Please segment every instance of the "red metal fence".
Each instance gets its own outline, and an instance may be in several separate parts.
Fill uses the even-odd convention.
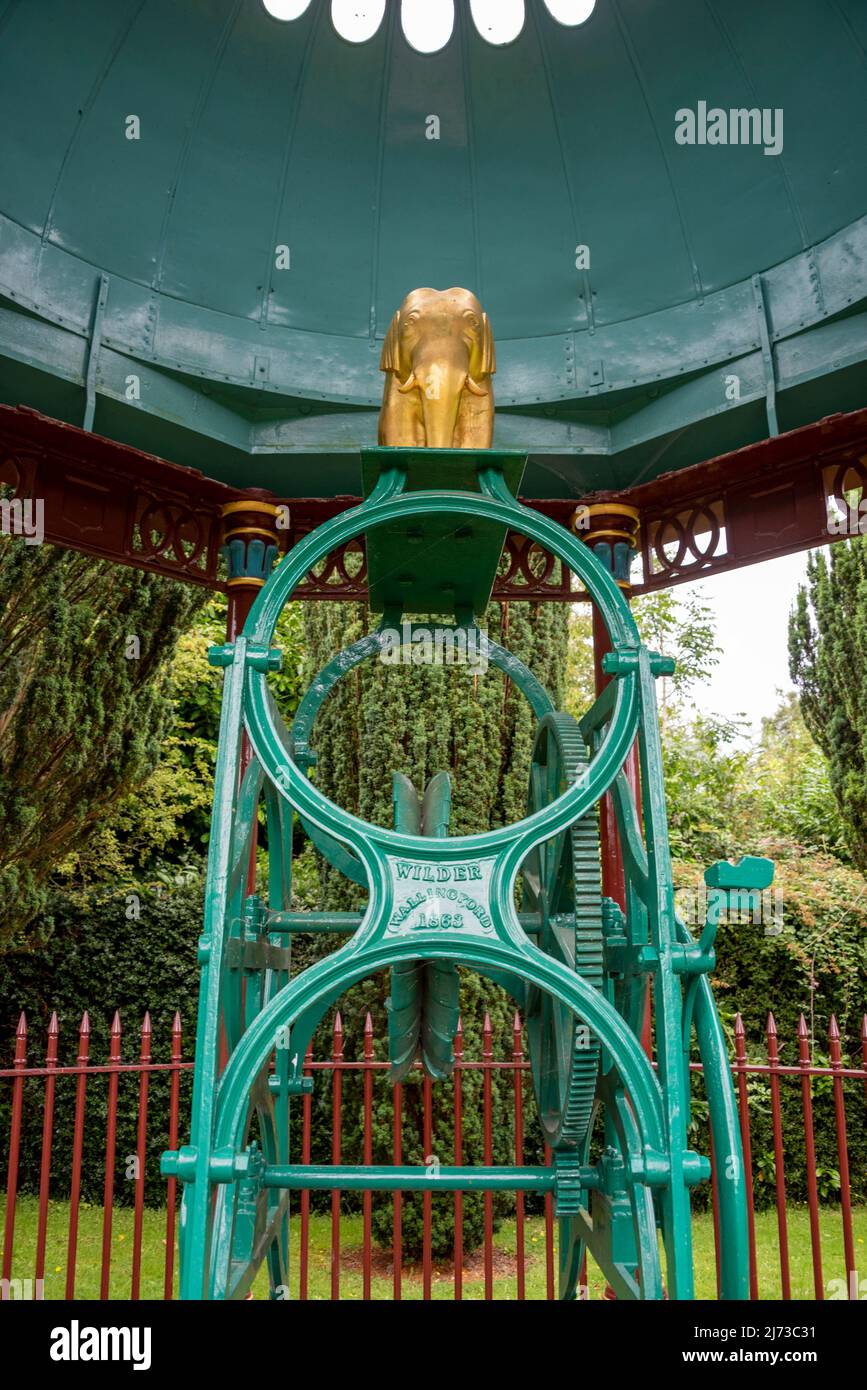
[[[174,1179],[168,1182],[158,1238],[151,1219],[145,1238],[146,1180],[154,1181],[159,1147],[176,1148],[185,1130],[180,1081],[193,1064],[183,1058],[181,1019],[176,1014],[164,1060],[153,1059],[150,1017],[146,1015],[138,1035],[135,1059],[123,1061],[121,1019],[115,1014],[106,1063],[90,1057],[91,1027],[86,1013],[80,1023],[76,1061],[61,1066],[58,1021],[52,1014],[42,1064],[28,1066],[29,1030],[23,1014],[18,1026],[13,1067],[0,1070],[0,1104],[6,1117],[7,1180],[0,1298],[44,1294],[49,1225],[55,1225],[53,1250],[61,1236],[64,1253],[51,1286],[52,1297],[81,1297],[82,1275],[98,1297],[174,1297],[176,1270],[177,1193]],[[863,1155],[867,1093],[867,1014],[860,1031],[860,1064],[845,1066],[837,1020],[831,1018],[827,1062],[817,1062],[803,1015],[789,1049],[798,1062],[784,1065],[773,1015],[765,1030],[766,1061],[748,1060],[744,1027],[737,1015],[732,1060],[748,1179],[751,1299],[767,1296],[770,1283],[792,1298],[791,1203],[786,1179],[795,1143],[808,1224],[813,1297],[867,1297],[867,1281],[859,1280],[853,1207],[849,1151],[848,1124],[856,1123]],[[403,1254],[405,1195],[390,1196],[391,1251],[383,1251],[374,1243],[373,1194],[361,1195],[361,1245],[344,1240],[347,1214],[339,1192],[333,1192],[320,1221],[327,1223],[327,1246],[312,1237],[312,1194],[303,1192],[292,1223],[296,1266],[292,1297],[351,1296],[434,1297],[468,1295],[464,1194],[435,1199],[451,1202],[452,1259],[434,1258],[431,1193],[421,1196],[421,1259],[409,1264]],[[482,1161],[493,1164],[495,1137],[505,1122],[516,1163],[525,1163],[534,1128],[523,1036],[517,1014],[502,1056],[495,1056],[493,1028],[485,1015],[480,1057],[464,1057],[462,1033],[455,1038],[456,1069],[449,1086],[450,1163],[465,1163],[466,1077],[478,1071],[481,1109]],[[349,1076],[360,1077],[361,1162],[374,1162],[374,1097],[388,1097],[391,1158],[401,1164],[407,1142],[404,1086],[390,1087],[387,1062],[376,1058],[373,1022],[367,1017],[360,1056],[346,1057],[340,1014],[335,1015],[329,1055],[317,1060],[308,1052],[306,1073],[330,1076],[330,1155],[335,1164],[344,1158],[344,1084]],[[513,1241],[507,1264],[510,1297],[555,1297],[555,1224],[550,1196],[538,1214],[529,1213],[524,1193],[515,1194]],[[118,1293],[112,1234],[116,1213],[118,1109],[122,1086],[127,1103],[136,1106],[131,1235],[124,1292]],[[493,1193],[483,1196],[481,1267],[473,1296],[494,1297],[504,1258],[496,1244]],[[100,1125],[102,1207],[81,1200],[87,1126]],[[766,1190],[772,1177],[777,1247],[769,1256],[757,1241],[756,1187]],[[432,1151],[434,1088],[426,1077],[420,1087],[421,1134],[412,1135],[427,1157]],[[310,1163],[314,1131],[313,1106],[323,1101],[321,1088],[302,1100],[301,1159]],[[161,1109],[161,1134],[148,1129],[149,1091],[156,1074],[169,1089]],[[22,1135],[42,1117],[39,1162],[22,1163]],[[832,1146],[838,1166],[831,1172],[817,1160],[815,1104],[823,1104],[821,1143]],[[58,1107],[62,1107],[71,1137],[61,1160],[54,1141]],[[759,1120],[772,1137],[772,1148],[757,1155],[753,1141]],[[104,1102],[90,1116],[87,1097],[99,1078],[104,1078]],[[714,1174],[712,1211],[717,1273],[719,1253]],[[52,1199],[62,1160],[65,1198]],[[159,1274],[143,1292],[144,1260]],[[494,1077],[499,1107],[508,1093],[509,1114],[495,1113]],[[22,1211],[30,1225],[16,1238],[16,1218]],[[86,1213],[89,1233],[82,1249],[82,1208]],[[829,1268],[844,1277],[826,1280]]]

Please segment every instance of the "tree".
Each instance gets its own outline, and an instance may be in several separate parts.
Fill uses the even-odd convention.
[[[208,647],[225,641],[227,601],[224,593],[211,594],[179,637],[167,673],[167,693],[170,703],[170,716],[161,745],[159,762],[150,777],[108,809],[85,841],[56,866],[55,877],[58,886],[77,890],[109,885],[114,889],[203,877],[210,827],[214,775],[222,693],[222,672],[208,664]],[[275,638],[285,657],[281,672],[269,674],[269,685],[290,718],[297,704],[300,677],[302,624],[300,604],[289,605],[279,619]]]
[[[670,843],[673,856],[699,859],[705,866],[720,858],[736,858],[746,852],[754,852],[756,828],[745,811],[751,750],[738,739],[744,730],[741,724],[713,715],[693,714],[677,709],[669,717],[664,727],[663,759]]]
[[[827,555],[822,551],[809,556],[806,585],[800,586],[789,626],[790,673],[800,693],[800,706],[806,726],[828,760],[830,784],[840,812],[846,840],[853,859],[862,870],[867,869],[867,550],[861,538],[835,545]]]
[[[657,683],[657,698],[663,722],[696,684],[708,678],[721,656],[716,637],[713,609],[700,589],[679,592],[663,591],[637,597],[631,606],[641,639],[655,652],[674,657],[677,664],[674,676],[661,678]],[[578,718],[589,708],[595,698],[592,617],[587,604],[576,604],[572,609],[569,623],[568,652],[566,672],[566,707]]]
[[[653,650],[676,660],[676,668],[672,677],[661,677],[657,684],[659,709],[664,723],[671,705],[682,702],[695,685],[707,679],[720,660],[721,650],[717,641],[713,609],[700,588],[679,591],[665,590],[638,597],[633,608],[641,639]]]
[[[780,703],[774,714],[762,720],[762,729],[752,768],[756,822],[771,834],[790,841],[803,849],[833,855],[844,863],[849,859],[845,830],[831,786],[827,760],[806,727],[796,692],[781,693]]]
[[[20,942],[45,907],[47,881],[59,862],[84,843],[105,814],[133,787],[143,783],[156,767],[171,712],[166,673],[178,638],[202,602],[202,595],[188,586],[51,546],[30,547],[17,538],[0,537],[0,916],[0,939]]]

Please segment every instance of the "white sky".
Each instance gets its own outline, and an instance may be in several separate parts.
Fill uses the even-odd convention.
[[[681,590],[699,589],[715,611],[718,641],[724,652],[710,680],[693,688],[692,701],[701,712],[731,716],[745,714],[758,734],[761,718],[774,712],[779,702],[778,690],[788,691],[794,688],[788,673],[787,633],[788,618],[799,584],[805,578],[807,551],[725,573],[692,585],[684,585]]]

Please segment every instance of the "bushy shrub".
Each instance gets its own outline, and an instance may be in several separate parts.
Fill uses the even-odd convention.
[[[172,1022],[177,1011],[184,1025],[183,1056],[192,1057],[198,988],[197,941],[201,930],[202,884],[193,882],[158,891],[139,886],[140,918],[128,916],[131,906],[126,894],[92,892],[55,896],[50,905],[55,929],[38,951],[14,951],[0,958],[0,1056],[3,1066],[11,1065],[15,1047],[15,1028],[20,1010],[26,1010],[30,1037],[29,1064],[43,1065],[50,1011],[58,1011],[61,1065],[73,1065],[78,1051],[78,1031],[83,1011],[88,1011],[91,1027],[90,1058],[97,1065],[108,1061],[113,1015],[119,1010],[123,1032],[122,1060],[138,1060],[143,1014],[150,1012],[154,1060],[165,1062],[170,1059]],[[88,1076],[82,1172],[82,1200],[102,1204],[109,1083],[105,1073]],[[153,1071],[149,1081],[145,1199],[150,1205],[165,1203],[166,1185],[159,1172],[159,1156],[169,1142],[169,1075]],[[115,1199],[122,1204],[133,1200],[134,1184],[126,1175],[128,1157],[136,1152],[139,1105],[139,1074],[120,1076],[118,1093],[117,1150],[114,1179]],[[51,1195],[60,1198],[69,1194],[74,1117],[75,1077],[60,1077],[55,1104]],[[36,1078],[25,1083],[19,1186],[22,1191],[38,1191],[42,1137],[43,1081]],[[0,1092],[0,1166],[6,1167],[12,1089],[7,1083]],[[192,1072],[181,1073],[180,1115],[182,1143],[187,1136]]]
[[[828,1031],[832,1014],[839,1022],[843,1067],[861,1067],[860,1028],[867,1005],[867,887],[861,874],[833,857],[799,853],[797,847],[781,841],[755,845],[757,852],[769,852],[776,862],[775,886],[782,920],[779,934],[765,935],[767,924],[745,919],[723,922],[716,937],[717,968],[712,982],[732,1057],[736,1014],[741,1011],[748,1062],[767,1065],[767,1016],[772,1013],[777,1029],[780,1061],[785,1067],[798,1065],[797,1029],[801,1014],[806,1019],[814,1065],[829,1065]],[[774,1152],[770,1084],[765,1074],[748,1076],[755,1201],[757,1208],[774,1202]],[[803,1110],[799,1077],[782,1077],[780,1085],[786,1191],[790,1200],[806,1200],[807,1190]],[[839,1198],[840,1181],[832,1078],[819,1077],[812,1084],[816,1150],[822,1196],[830,1202]],[[852,1200],[867,1200],[867,1118],[864,1113],[862,1082],[844,1082],[847,1105],[847,1137]],[[695,1144],[703,1152],[710,1152],[701,1084],[695,1083]],[[676,884],[695,888],[702,880],[698,864],[676,864]]]

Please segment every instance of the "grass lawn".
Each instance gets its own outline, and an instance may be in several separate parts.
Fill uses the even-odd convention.
[[[102,1208],[82,1205],[79,1222],[76,1297],[98,1298],[102,1242]],[[142,1249],[141,1295],[145,1299],[162,1298],[165,1255],[165,1212],[145,1210]],[[787,1210],[793,1298],[813,1298],[813,1286],[808,1213],[806,1207],[792,1206]],[[68,1202],[49,1203],[45,1284],[46,1299],[64,1299],[65,1289]],[[114,1208],[110,1296],[123,1301],[130,1296],[134,1212],[128,1208]],[[781,1297],[776,1213],[764,1212],[755,1217],[760,1297],[770,1299]],[[362,1295],[361,1253],[363,1221],[355,1215],[341,1218],[341,1298],[359,1300]],[[310,1224],[309,1298],[320,1300],[330,1299],[330,1217],[313,1215]],[[17,1201],[13,1277],[32,1278],[36,1242],[38,1209],[36,1199],[22,1196]],[[510,1300],[515,1298],[516,1222],[509,1220],[495,1236],[494,1298]],[[535,1216],[525,1221],[526,1297],[537,1300],[545,1298],[544,1222]],[[697,1216],[694,1225],[696,1288],[699,1299],[715,1298],[713,1230],[710,1216]],[[845,1277],[840,1209],[825,1207],[820,1214],[824,1282]],[[464,1298],[484,1298],[484,1271],[479,1252],[465,1260]],[[374,1251],[373,1299],[391,1299],[392,1281],[386,1252]],[[867,1206],[853,1212],[857,1256],[867,1275]],[[453,1275],[450,1263],[434,1263],[433,1298],[453,1298]],[[404,1270],[403,1298],[420,1299],[423,1293],[419,1269]],[[600,1298],[605,1283],[591,1264],[589,1272],[590,1298]],[[261,1272],[254,1291],[257,1297],[267,1298],[267,1277]],[[297,1294],[297,1258],[293,1260],[292,1295]]]

